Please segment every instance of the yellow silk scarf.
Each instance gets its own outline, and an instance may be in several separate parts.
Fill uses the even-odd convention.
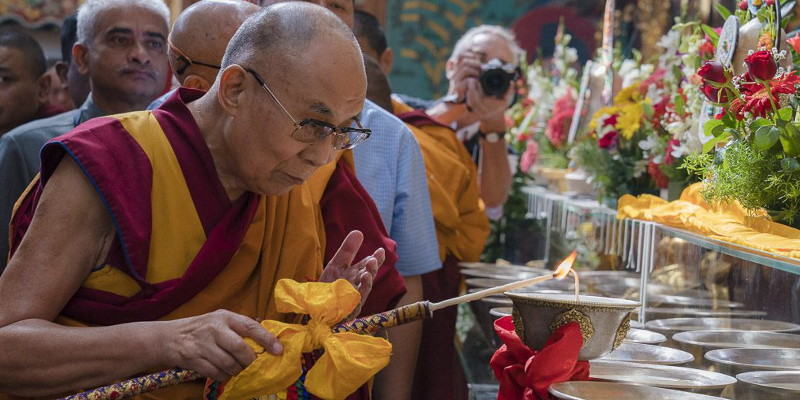
[[[283,355],[274,356],[249,339],[245,339],[259,356],[253,363],[227,383],[220,400],[246,399],[281,392],[301,377],[301,355],[322,347],[325,353],[307,373],[305,382],[306,390],[324,400],[337,400],[345,398],[361,386],[388,364],[392,349],[391,344],[384,339],[352,333],[332,333],[332,326],[346,318],[360,302],[360,295],[350,283],[344,280],[338,280],[333,283],[299,283],[289,280],[280,280],[274,290],[278,311],[287,313],[308,314],[311,318],[307,325],[288,324],[272,320],[263,321],[262,325],[280,340],[284,347]]]

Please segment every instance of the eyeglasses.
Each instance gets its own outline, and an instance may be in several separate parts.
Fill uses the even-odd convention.
[[[292,138],[300,142],[309,144],[318,142],[325,139],[329,136],[333,135],[332,147],[337,150],[344,150],[351,149],[363,142],[371,135],[372,131],[369,129],[363,128],[358,120],[354,118],[353,123],[358,127],[337,127],[331,124],[311,118],[298,122],[289,112],[278,99],[260,76],[256,72],[248,68],[244,68],[248,73],[252,74],[262,88],[266,91],[269,96],[291,121],[295,129],[291,134]]]
[[[190,58],[173,44],[172,42],[168,40],[168,45],[171,51],[176,54],[176,59],[184,64],[175,71],[178,75],[183,75],[187,68],[192,65],[197,65],[215,69],[219,70],[222,68],[219,66],[205,63],[197,61],[195,61]]]

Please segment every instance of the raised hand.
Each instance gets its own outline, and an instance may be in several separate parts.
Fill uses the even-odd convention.
[[[379,268],[385,260],[385,252],[383,248],[376,249],[373,254],[353,265],[353,261],[363,241],[363,234],[359,231],[351,231],[345,239],[337,252],[330,261],[323,271],[320,282],[332,282],[340,279],[344,279],[351,283],[358,291],[361,296],[361,302],[357,308],[351,315],[352,318],[358,315],[371,290],[373,282]]]

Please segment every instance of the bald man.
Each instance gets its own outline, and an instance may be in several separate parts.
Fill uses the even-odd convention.
[[[351,264],[361,242],[361,233],[350,234],[323,274],[315,238],[319,225],[310,209],[311,195],[305,181],[319,168],[333,161],[339,149],[352,148],[369,136],[369,131],[349,128],[362,109],[367,87],[359,45],[348,28],[334,14],[313,5],[291,4],[262,9],[237,31],[223,58],[220,75],[207,93],[182,88],[157,110],[95,119],[48,143],[42,151],[42,177],[26,196],[12,220],[12,257],[0,283],[0,390],[21,396],[49,396],[104,384],[153,369],[178,366],[224,381],[254,361],[256,355],[241,337],[248,336],[270,353],[280,354],[282,345],[254,320],[288,318],[277,312],[271,290],[277,279],[332,281],[340,277],[349,280],[366,299],[385,252],[380,248],[359,263]],[[202,383],[189,383],[153,393],[157,399],[202,399]],[[300,238],[299,245],[288,249],[278,239],[284,234]],[[297,210],[288,216],[275,213],[286,208]],[[285,55],[279,59],[266,55],[278,52]],[[307,85],[295,85],[301,78]]]
[[[183,11],[176,20],[170,33],[168,54],[173,73],[182,87],[191,88],[207,91],[214,82],[219,71],[219,63],[222,59],[226,48],[230,39],[245,20],[261,8],[257,5],[241,0],[215,0],[198,2]]]
[[[49,102],[50,76],[46,74],[46,66],[44,54],[42,48],[34,38],[24,33],[10,31],[0,33],[0,136],[18,126],[33,120],[48,117],[64,111],[63,109],[48,109]]]

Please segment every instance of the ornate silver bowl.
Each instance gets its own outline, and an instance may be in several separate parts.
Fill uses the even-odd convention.
[[[709,371],[700,371],[690,368],[622,362],[610,362],[599,359],[590,362],[590,377],[597,380],[637,384],[656,387],[686,391],[717,396],[730,385],[735,384],[737,380],[731,376]]]
[[[735,387],[735,395],[737,399],[759,399],[782,400],[793,400],[800,399],[800,371],[755,371],[738,374],[736,377],[739,381]]]
[[[581,295],[577,303],[574,294],[509,293],[505,293],[514,303],[513,312],[515,329],[520,338],[532,349],[537,350],[541,348],[552,333],[561,326],[571,322],[577,322],[580,326],[584,342],[579,355],[579,360],[587,360],[599,358],[620,346],[628,334],[631,311],[641,304],[636,302],[627,300]]]
[[[770,348],[731,348],[712,350],[705,354],[705,358],[711,362],[715,370],[730,375],[735,375],[746,372],[757,371],[800,371],[800,349]]]
[[[681,391],[631,384],[627,384],[612,382],[603,382],[584,381],[580,382],[564,382],[552,385],[548,391],[558,399],[571,400],[691,400],[725,400],[719,397]]]
[[[599,359],[606,361],[617,361],[638,363],[662,365],[683,365],[693,361],[694,356],[684,351],[667,347],[634,343],[623,343],[618,349]]]
[[[800,335],[771,332],[729,331],[720,331],[708,330],[706,331],[692,331],[676,333],[672,338],[679,348],[694,355],[695,359],[693,366],[700,368],[708,368],[712,364],[703,357],[707,351],[726,348],[800,348]]]

